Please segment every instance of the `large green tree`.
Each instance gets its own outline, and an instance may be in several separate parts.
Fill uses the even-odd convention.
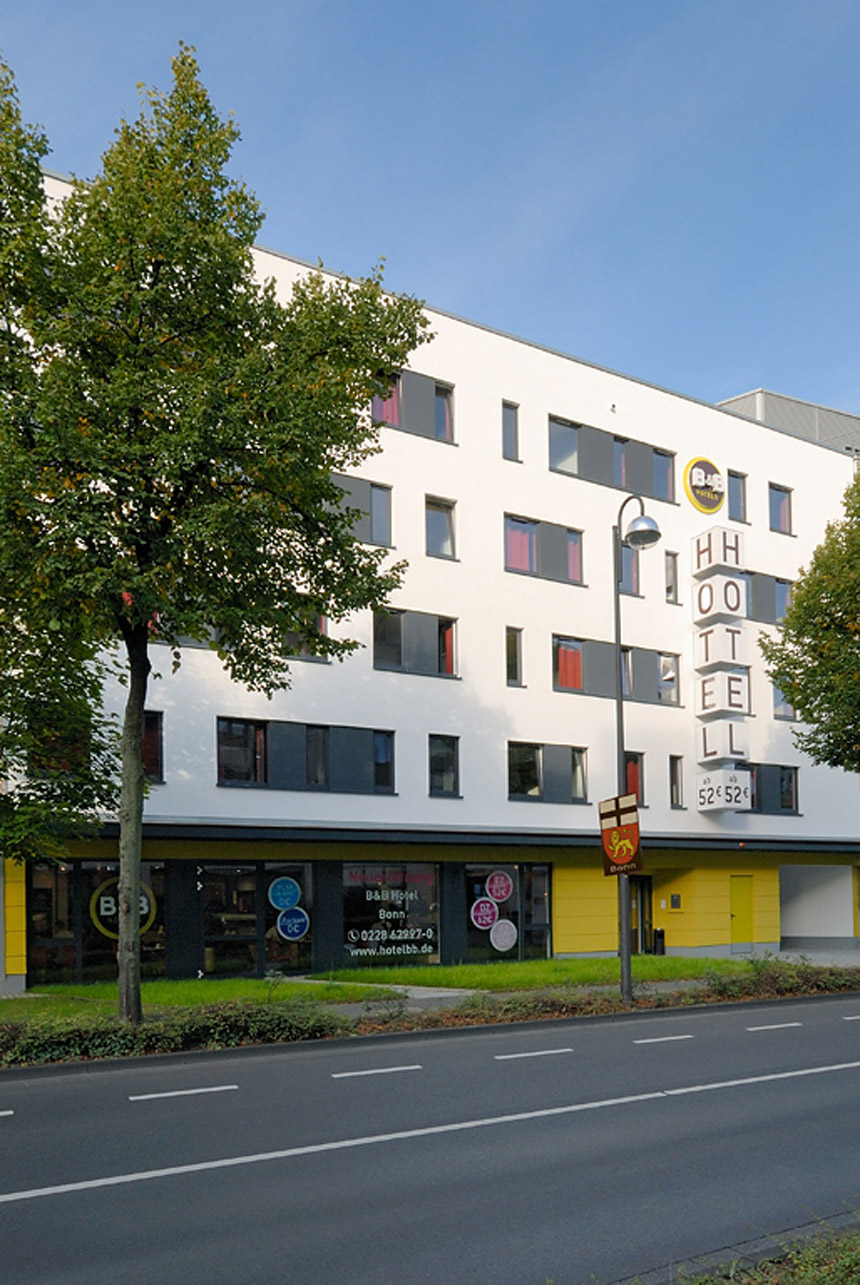
[[[74,618],[59,619],[48,585],[32,574],[29,544],[7,531],[1,541],[5,552],[0,593],[0,856],[19,861],[68,856],[67,840],[98,831],[100,814],[116,803],[116,739],[110,722],[102,716],[100,694],[106,670],[95,642],[83,636]],[[9,479],[8,493],[12,495],[13,459],[7,452],[16,425],[33,421],[39,361],[22,318],[33,296],[44,291],[49,281],[45,239],[45,199],[40,166],[49,146],[42,131],[23,123],[12,73],[0,62],[0,445],[0,472]]]
[[[141,759],[141,732],[153,639],[171,646],[178,664],[183,639],[209,640],[233,678],[267,694],[288,684],[288,660],[299,639],[322,654],[343,655],[356,645],[347,638],[319,634],[317,620],[342,621],[350,612],[383,605],[402,573],[380,552],[357,543],[333,475],[353,468],[379,447],[369,403],[424,335],[425,318],[417,300],[385,295],[378,274],[356,282],[308,273],[284,303],[254,277],[251,248],[263,220],[257,201],[225,172],[238,129],[216,113],[199,77],[193,50],[179,48],[170,93],[146,91],[139,119],[121,124],[94,180],[75,183],[57,211],[43,220],[45,272],[32,274],[35,287],[18,314],[35,362],[35,383],[24,412],[3,422],[4,475],[0,489],[0,579],[27,555],[31,582],[44,587],[60,622],[76,621],[85,639],[120,645],[127,688],[121,741],[119,973],[121,1018],[141,1020],[138,921],[144,780]]]
[[[798,745],[817,762],[860,772],[860,475],[846,490],[843,518],[828,525],[824,540],[816,549],[809,564],[794,583],[788,610],[774,638],[760,640],[770,677],[794,707],[805,726],[794,733]]]

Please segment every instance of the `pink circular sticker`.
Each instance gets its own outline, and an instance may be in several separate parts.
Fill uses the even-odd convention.
[[[495,871],[487,878],[485,887],[488,896],[498,903],[506,901],[512,895],[514,888],[514,882],[510,875],[503,871]]]
[[[473,903],[470,912],[470,916],[473,924],[478,928],[483,930],[490,929],[496,922],[499,917],[499,911],[496,902],[488,898],[480,898]]]
[[[493,947],[501,953],[509,950],[517,944],[518,932],[516,925],[508,919],[499,919],[492,927],[490,931],[490,940]]]

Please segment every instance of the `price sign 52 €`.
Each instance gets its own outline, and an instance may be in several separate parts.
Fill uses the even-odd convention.
[[[723,769],[697,775],[697,811],[713,811],[731,809],[738,811],[747,811],[751,809],[751,789],[749,772],[729,769]]]

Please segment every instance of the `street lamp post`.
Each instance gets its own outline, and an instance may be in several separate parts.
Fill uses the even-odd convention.
[[[627,793],[626,755],[625,756],[621,632],[621,587],[623,568],[623,544],[636,550],[647,548],[657,543],[662,536],[656,521],[645,514],[643,498],[637,494],[630,494],[621,504],[613,531],[615,692],[617,773],[617,794],[621,796]],[[621,997],[626,1002],[631,1002],[633,996],[631,962],[631,925],[629,875],[619,874],[618,882],[619,953]],[[633,518],[622,538],[622,520],[625,508],[632,501],[638,502],[640,513]]]

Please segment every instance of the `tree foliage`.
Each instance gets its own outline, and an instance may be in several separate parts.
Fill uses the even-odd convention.
[[[262,221],[258,203],[225,169],[239,134],[233,121],[218,117],[201,82],[192,50],[180,46],[170,92],[146,91],[139,119],[121,124],[94,180],[76,183],[55,213],[40,220],[42,270],[32,267],[15,319],[32,355],[32,387],[2,424],[4,465],[0,503],[0,580],[26,565],[28,582],[65,628],[73,620],[84,639],[108,646],[121,639],[129,688],[123,724],[120,820],[120,990],[122,1015],[139,1020],[138,896],[143,784],[139,739],[154,637],[172,647],[178,664],[183,639],[209,640],[233,678],[268,694],[289,683],[288,656],[303,642],[321,654],[342,655],[356,646],[349,638],[319,634],[317,620],[341,621],[358,609],[379,607],[399,582],[402,567],[385,565],[385,552],[358,544],[332,474],[351,470],[379,447],[368,404],[422,338],[426,322],[417,300],[385,295],[378,273],[357,282],[308,273],[285,303],[254,277],[252,246]]]
[[[793,585],[790,604],[775,638],[760,641],[770,677],[792,705],[805,727],[794,732],[797,744],[817,762],[860,772],[860,475],[846,490],[843,518],[828,525],[825,537]]]

